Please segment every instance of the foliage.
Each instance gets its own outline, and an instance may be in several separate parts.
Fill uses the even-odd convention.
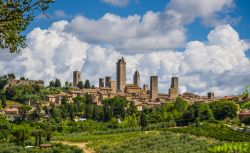
[[[43,153],[58,153],[62,152],[69,153],[82,153],[82,150],[76,147],[68,146],[60,144],[54,144],[51,149],[47,149],[33,148],[27,148],[27,149],[23,147],[14,145],[15,144],[7,143],[0,143],[0,153],[14,153],[18,152],[23,153],[38,153],[36,152]]]
[[[213,115],[212,111],[209,106],[208,104],[204,103],[196,103],[198,104],[194,104],[188,107],[187,111],[182,115],[181,120],[177,123],[180,125],[188,125],[192,123],[197,123],[198,125],[200,121],[211,120],[214,118]]]
[[[242,106],[239,106],[243,109],[250,109],[250,101],[248,102],[246,102],[240,105]]]
[[[246,133],[241,133],[243,132],[236,131],[230,128],[225,125],[219,124],[204,124],[199,127],[191,127],[173,128],[169,129],[169,130],[180,133],[186,133],[198,136],[203,136],[209,138],[214,138],[218,140],[225,141],[233,141],[237,142],[242,141],[240,142],[246,141],[250,141],[250,135]]]
[[[91,87],[90,81],[88,80],[86,80],[84,84],[84,88],[90,89]]]
[[[206,153],[207,148],[212,147],[211,141],[205,138],[199,138],[185,134],[180,134],[178,135],[174,133],[168,131],[162,132],[153,131],[151,132],[147,131],[143,132],[137,131],[139,132],[132,132],[105,134],[98,135],[92,134],[85,134],[87,133],[79,134],[72,134],[66,135],[62,137],[57,138],[58,140],[62,140],[78,142],[87,142],[91,148],[95,149],[95,151],[103,153],[124,152],[137,152],[135,153],[152,152],[167,153],[171,152],[182,153],[188,152],[201,153]],[[218,143],[213,141],[212,143],[216,144]]]
[[[183,113],[187,110],[188,106],[188,102],[181,98],[182,97],[177,97],[175,102],[174,105],[174,106],[177,110],[178,111],[181,113]]]
[[[108,99],[104,99],[102,102],[104,106],[103,105],[104,121],[108,121],[112,118],[114,117],[117,118],[124,119],[126,115],[126,109],[125,109],[127,106],[128,105],[128,101],[124,98],[115,97],[115,98]]]
[[[58,79],[56,79],[55,82],[55,86],[56,88],[60,88],[61,86],[61,81]]]
[[[217,101],[210,103],[210,107],[213,113],[216,120],[223,120],[227,118],[231,118],[231,119],[236,117],[237,116],[238,106],[238,105],[233,102],[229,101],[221,100],[222,101]]]
[[[84,87],[89,88],[91,88],[87,86],[89,85],[85,84],[85,86],[82,81],[79,81],[77,85],[78,88],[83,89]],[[86,82],[85,81],[85,83],[86,83]]]
[[[6,108],[7,104],[5,94],[2,98],[2,103],[1,104],[2,108]]]
[[[54,1],[52,0],[17,0],[13,1],[7,0],[0,0],[0,48],[9,48],[10,52],[15,52],[19,51],[20,47],[25,47],[25,36],[23,36],[21,32],[24,31],[34,18],[34,14],[37,10],[42,12],[48,9],[49,4]]]
[[[228,153],[232,152],[237,153],[249,153],[250,151],[250,144],[248,143],[226,143],[222,145],[219,145],[212,147],[208,149],[210,151],[208,152],[215,153]]]
[[[131,115],[125,118],[119,125],[119,127],[124,128],[134,128],[138,127],[138,121],[136,116],[135,115],[134,113],[133,115]]]

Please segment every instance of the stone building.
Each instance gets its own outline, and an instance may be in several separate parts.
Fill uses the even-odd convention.
[[[214,92],[209,92],[207,93],[207,97],[209,100],[213,100],[215,97]]]
[[[116,90],[116,81],[111,80],[109,83],[109,86],[112,90],[112,92],[116,92],[117,88]]]
[[[131,94],[133,96],[140,96],[141,94],[141,88],[139,86],[131,84],[127,85],[126,85],[124,93],[125,92],[127,94]]]
[[[110,89],[110,85],[111,77],[107,76],[106,78],[105,76],[105,87],[109,87]]]
[[[104,78],[99,78],[99,88],[105,87],[104,86]]]
[[[134,82],[134,85],[140,86],[140,75],[138,71],[135,71],[133,78]]]
[[[122,58],[118,60],[117,65],[117,92],[124,92],[124,91],[126,84],[126,63],[123,57]]]
[[[154,100],[157,98],[158,98],[158,76],[151,76],[150,79],[150,98]]]
[[[177,98],[179,94],[179,88],[178,81],[178,77],[172,77],[171,81],[171,85],[169,90],[169,94],[170,98]]]
[[[80,83],[81,80],[81,72],[79,71],[74,71],[73,74],[73,87],[77,87],[79,81]]]
[[[40,80],[10,80],[6,85],[4,88],[5,89],[9,87],[11,88],[11,87],[23,85],[37,85],[43,87],[44,87],[44,81]]]
[[[148,85],[146,84],[143,85],[143,90],[147,92],[149,89]]]

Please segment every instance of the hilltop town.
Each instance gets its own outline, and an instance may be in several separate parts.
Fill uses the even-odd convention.
[[[233,142],[237,141],[250,141],[249,137],[250,129],[250,95],[248,90],[237,96],[216,97],[213,92],[208,92],[206,96],[201,96],[186,92],[182,94],[179,91],[179,78],[174,75],[171,79],[171,84],[167,93],[159,93],[158,76],[149,76],[150,84],[142,84],[140,77],[140,72],[135,70],[133,77],[133,84],[127,84],[126,62],[123,57],[116,62],[116,81],[109,76],[99,78],[99,87],[94,87],[88,79],[83,83],[80,70],[72,73],[73,83],[66,81],[64,87],[58,78],[49,82],[49,86],[45,86],[44,80],[30,80],[24,77],[16,79],[14,74],[8,74],[0,77],[0,96],[1,100],[0,111],[0,140],[4,141],[3,145],[8,146],[5,150],[26,150],[30,148],[40,152],[50,150],[65,150],[69,149],[73,153],[81,152],[80,148],[66,146],[70,145],[76,146],[75,141],[87,141],[92,145],[94,150],[98,152],[105,152],[107,147],[116,151],[124,147],[112,148],[117,146],[116,142],[121,142],[121,145],[129,145],[124,149],[134,153],[134,149],[127,138],[133,137],[132,143],[141,144],[152,144],[147,147],[139,145],[136,152],[146,152],[150,148],[160,145],[158,148],[165,148],[165,152],[172,152],[177,147],[184,144],[188,152],[196,152],[196,149],[192,146],[203,147],[202,151],[206,150],[225,141]],[[88,152],[85,145],[78,143],[77,146]],[[163,142],[155,143],[155,137]],[[170,139],[175,139],[174,143],[166,141]],[[212,144],[210,138],[217,139]],[[168,148],[169,143],[174,146]],[[50,140],[56,140],[59,144]],[[183,152],[180,149],[176,152]],[[201,141],[200,136],[204,136]],[[147,136],[146,140],[143,136]]]
[[[73,82],[72,87],[66,90],[61,90],[59,93],[46,95],[46,100],[41,102],[29,100],[25,100],[25,104],[34,107],[40,102],[43,106],[52,106],[50,105],[60,106],[64,97],[67,97],[72,104],[74,98],[78,96],[83,96],[86,94],[90,94],[94,105],[99,106],[103,106],[102,102],[104,99],[108,99],[116,97],[120,97],[124,98],[129,101],[133,102],[139,112],[146,108],[151,108],[155,107],[160,106],[170,101],[175,101],[176,97],[180,97],[187,101],[189,104],[198,103],[206,103],[222,99],[242,101],[241,96],[228,96],[220,98],[216,97],[213,92],[208,92],[206,96],[201,96],[186,92],[187,93],[179,94],[179,77],[171,77],[171,84],[169,88],[169,93],[159,93],[158,88],[158,76],[150,76],[150,85],[144,84],[141,88],[140,72],[136,70],[133,76],[133,84],[127,84],[126,79],[126,62],[123,57],[117,61],[116,66],[116,80],[112,80],[111,76],[107,76],[104,78],[99,78],[99,87],[84,87],[81,78],[81,71],[73,71]],[[17,86],[30,85],[36,85],[41,87],[45,86],[43,80],[27,80],[23,79],[19,80],[13,79],[9,79],[3,89],[7,91],[13,87]],[[5,114],[13,119],[19,115],[18,106],[13,105],[9,108],[5,110],[2,110],[2,114]],[[78,86],[82,83],[82,87]]]

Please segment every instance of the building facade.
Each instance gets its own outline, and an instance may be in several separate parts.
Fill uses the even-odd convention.
[[[111,77],[107,76],[106,78],[105,76],[105,87],[109,87],[110,89],[110,85]]]
[[[80,83],[81,80],[81,72],[79,71],[74,71],[73,74],[73,87],[77,87],[79,81]]]
[[[123,57],[122,58],[118,60],[117,65],[117,92],[124,92],[124,91],[126,84],[126,63]]]
[[[151,76],[150,79],[150,99],[156,100],[154,99],[158,98],[158,76]]]
[[[99,78],[99,88],[105,87],[104,86],[104,78]]]
[[[140,86],[140,75],[138,71],[135,71],[133,78],[134,82],[134,85]]]
[[[172,77],[171,81],[171,85],[169,90],[169,94],[170,98],[174,98],[178,97],[179,93],[178,77]]]

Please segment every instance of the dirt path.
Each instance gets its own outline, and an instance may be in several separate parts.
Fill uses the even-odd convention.
[[[87,147],[87,143],[81,142],[77,142],[63,141],[53,141],[56,143],[61,143],[65,145],[73,146],[77,146],[78,147],[84,151],[84,153],[96,153],[94,150],[90,149]]]

